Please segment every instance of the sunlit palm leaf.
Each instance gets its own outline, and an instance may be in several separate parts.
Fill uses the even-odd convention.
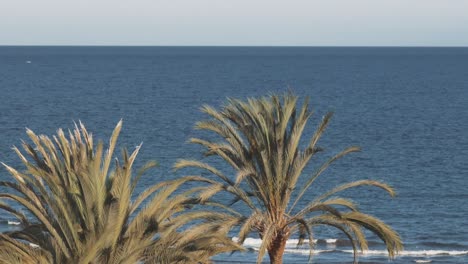
[[[198,193],[200,189],[189,190],[183,193],[176,193],[180,186],[189,181],[210,181],[199,176],[185,177],[171,181],[161,182],[140,193],[136,200],[132,201],[133,194],[140,178],[146,170],[155,166],[154,162],[147,163],[134,177],[132,168],[140,147],[130,153],[123,149],[121,161],[114,159],[114,152],[122,124],[120,121],[113,132],[106,151],[102,142],[94,145],[92,136],[80,122],[73,131],[68,133],[68,139],[63,131],[59,130],[52,140],[48,136],[37,135],[30,130],[26,131],[33,144],[23,143],[23,152],[16,148],[14,149],[26,168],[23,173],[5,164],[3,165],[17,182],[0,182],[9,191],[0,193],[0,198],[13,201],[12,205],[0,202],[0,208],[18,219],[23,226],[20,231],[10,232],[0,236],[0,263],[158,263],[162,259],[165,263],[207,261],[215,254],[242,249],[239,245],[227,237],[227,231],[239,220],[231,215],[198,210],[185,213],[186,208],[198,204],[201,200],[190,195]],[[29,212],[30,218],[14,208],[19,208]],[[206,195],[210,196],[216,192],[211,191]],[[32,248],[28,243],[38,245]]]
[[[184,160],[176,162],[175,169],[195,167],[209,172],[217,176],[222,183],[213,183],[213,188],[203,193],[203,201],[223,190],[222,185],[227,185],[226,191],[235,196],[233,202],[244,201],[250,209],[251,215],[240,216],[241,222],[239,239],[242,243],[250,232],[256,232],[262,240],[257,261],[261,261],[267,251],[273,263],[280,263],[286,241],[293,233],[298,233],[302,244],[305,236],[312,240],[312,228],[317,225],[328,225],[338,228],[351,240],[356,260],[359,249],[367,250],[367,242],[361,228],[367,229],[377,234],[387,246],[390,259],[402,249],[400,238],[392,229],[376,218],[360,213],[355,203],[341,197],[332,197],[344,190],[360,186],[368,186],[380,188],[394,196],[394,190],[385,183],[369,180],[346,183],[315,197],[307,197],[310,202],[299,210],[295,208],[314,186],[314,182],[330,165],[350,153],[359,151],[359,147],[350,147],[329,158],[325,163],[316,165],[315,173],[300,182],[299,177],[305,177],[304,171],[311,163],[312,157],[323,150],[317,144],[330,122],[333,113],[326,114],[304,148],[300,145],[306,124],[312,115],[308,105],[308,98],[299,108],[297,96],[289,94],[282,96],[273,95],[268,97],[257,99],[252,98],[245,101],[229,98],[228,104],[218,111],[209,106],[203,106],[202,110],[212,118],[197,123],[196,128],[209,131],[217,135],[210,140],[193,138],[189,142],[204,146],[207,155],[215,155],[222,159],[236,171],[236,175],[225,175],[212,166],[200,161]]]

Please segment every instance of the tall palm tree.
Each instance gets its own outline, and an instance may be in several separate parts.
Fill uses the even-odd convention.
[[[227,235],[229,223],[233,219],[225,214],[208,211],[194,210],[184,210],[200,202],[192,195],[198,191],[194,189],[183,192],[177,191],[181,185],[188,181],[197,180],[197,177],[183,177],[175,180],[160,182],[150,187],[137,195],[135,191],[138,182],[143,173],[150,168],[156,166],[154,162],[147,163],[135,176],[132,171],[132,166],[138,153],[139,147],[130,155],[124,148],[121,161],[116,160],[112,162],[113,154],[122,123],[120,121],[114,130],[106,152],[102,142],[94,146],[93,138],[81,123],[68,133],[68,138],[61,129],[52,139],[43,135],[36,135],[29,129],[27,133],[33,144],[23,143],[24,154],[18,148],[14,149],[26,168],[23,173],[5,164],[4,165],[17,182],[0,182],[9,191],[0,193],[0,199],[11,200],[13,204],[0,203],[0,208],[16,217],[24,228],[0,236],[0,262],[6,263],[174,263],[209,262],[210,257],[215,254],[240,249]]]
[[[332,226],[343,232],[352,243],[356,263],[358,250],[367,250],[367,242],[362,228],[373,231],[386,245],[390,259],[403,248],[399,235],[387,225],[378,219],[359,211],[355,203],[350,200],[334,196],[340,191],[361,186],[373,186],[383,189],[393,196],[394,190],[385,183],[371,180],[364,180],[347,183],[318,196],[306,205],[296,209],[301,200],[308,192],[315,181],[329,165],[349,153],[359,151],[358,147],[350,147],[337,154],[318,167],[315,173],[299,182],[304,170],[314,156],[323,150],[316,145],[332,117],[331,112],[324,117],[317,129],[304,148],[300,149],[300,141],[307,122],[312,114],[309,110],[307,99],[300,109],[297,105],[298,97],[289,94],[282,96],[274,96],[258,99],[250,99],[246,102],[234,99],[230,99],[228,104],[218,111],[209,106],[203,106],[202,111],[209,115],[212,119],[196,123],[196,128],[213,132],[218,135],[218,141],[193,138],[189,141],[206,147],[206,156],[218,156],[236,171],[236,177],[230,177],[209,164],[194,160],[181,160],[176,163],[175,168],[194,167],[209,171],[219,179],[203,195],[206,200],[222,190],[235,196],[234,202],[243,202],[251,212],[243,217],[239,235],[239,242],[243,243],[249,233],[256,231],[262,240],[256,261],[261,262],[267,251],[272,263],[281,263],[286,242],[291,235],[298,234],[301,245],[308,236],[312,255],[313,241],[312,227],[323,225]]]

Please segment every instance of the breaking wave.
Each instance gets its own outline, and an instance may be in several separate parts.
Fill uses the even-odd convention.
[[[22,224],[20,222],[6,219],[1,219],[0,217],[0,224],[7,225],[18,225]]]
[[[22,223],[15,221],[9,221],[8,219],[7,224],[10,225],[19,225]]]
[[[332,239],[316,239],[312,241],[315,244],[331,244],[329,245],[335,244],[339,244],[344,243],[345,240],[348,243],[346,240]],[[257,238],[246,238],[243,244],[246,246],[255,247],[260,247],[262,240]],[[297,244],[299,241],[299,239],[289,239],[286,244],[287,248],[291,247],[296,248]],[[303,244],[307,245],[309,243],[309,239],[305,239],[303,243]],[[237,242],[238,238],[239,237],[233,237],[232,240]]]
[[[418,257],[441,256],[459,256],[468,255],[468,250],[465,251],[461,250],[409,250],[407,251],[402,251],[398,253],[398,256]],[[385,250],[366,250],[359,255],[364,256],[387,256],[388,252]],[[333,252],[353,254],[353,250],[340,250],[335,249],[331,250],[314,250],[314,254],[326,253]],[[284,251],[288,253],[299,254],[309,254],[309,250],[303,249],[287,249]],[[430,260],[417,260],[421,263],[428,263],[423,261]]]
[[[468,255],[468,250],[406,250],[399,252],[398,256],[419,257],[442,256],[461,256]],[[297,248],[298,239],[289,239],[286,244],[285,252],[292,254],[309,254],[310,252],[308,248],[304,247]],[[330,249],[329,247],[324,249],[314,249],[314,254],[336,253],[340,253],[353,254],[353,250],[345,249],[338,249],[334,247]],[[345,240],[349,244],[348,240],[332,239],[319,239],[317,240],[313,240],[314,244],[325,244],[328,246],[335,246],[344,244]],[[261,244],[261,239],[255,238],[247,238],[244,242],[244,246],[252,248],[252,249],[257,251]],[[362,256],[388,256],[388,251],[384,250],[369,250],[365,251],[360,254]],[[418,263],[428,263],[432,261],[423,259],[421,260],[414,260]],[[306,245],[310,242],[305,239],[304,244]],[[233,237],[234,242],[238,240],[237,237]]]

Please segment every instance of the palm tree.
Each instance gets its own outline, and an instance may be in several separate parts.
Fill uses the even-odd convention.
[[[308,238],[311,254],[313,246],[313,227],[323,225],[334,227],[343,232],[352,243],[356,263],[358,250],[367,250],[367,242],[362,228],[373,231],[386,245],[390,259],[403,248],[399,235],[387,225],[378,219],[359,211],[355,203],[349,200],[335,196],[338,192],[360,186],[373,186],[383,189],[393,196],[394,190],[385,183],[371,180],[364,180],[347,183],[318,196],[306,205],[298,209],[296,207],[315,181],[329,165],[349,153],[359,151],[358,147],[350,147],[334,156],[317,168],[316,172],[299,182],[305,168],[316,154],[323,150],[316,145],[332,117],[331,112],[325,116],[305,147],[300,149],[301,136],[311,115],[307,99],[299,110],[297,104],[298,97],[288,94],[281,97],[275,96],[258,99],[250,99],[246,102],[234,99],[230,99],[228,104],[218,111],[209,106],[203,106],[202,111],[210,116],[210,120],[198,122],[195,128],[213,132],[220,136],[218,141],[193,138],[189,141],[206,147],[205,155],[219,157],[232,167],[238,175],[229,177],[211,165],[195,160],[181,160],[176,163],[175,168],[194,167],[207,171],[219,178],[204,195],[205,200],[222,191],[232,194],[235,198],[232,204],[241,201],[252,212],[242,218],[239,235],[239,242],[243,243],[249,233],[256,231],[262,240],[256,261],[261,262],[267,251],[272,263],[281,263],[286,242],[291,235],[299,234],[299,246]]]
[[[20,241],[9,236],[10,235],[0,234],[0,263],[26,263],[47,264],[51,263],[49,254],[43,250],[39,248],[32,244],[28,244]]]
[[[106,152],[102,142],[94,146],[93,138],[82,124],[76,126],[73,132],[69,131],[68,139],[61,128],[53,139],[43,135],[36,135],[30,130],[26,131],[33,145],[23,142],[24,154],[17,148],[14,149],[26,168],[24,173],[4,164],[16,182],[0,182],[9,192],[0,193],[0,199],[11,200],[13,204],[0,203],[0,208],[16,217],[24,228],[0,236],[0,262],[5,263],[175,263],[209,262],[210,257],[218,253],[241,249],[238,245],[226,236],[229,229],[227,223],[233,219],[227,215],[210,211],[192,210],[184,210],[200,202],[192,196],[198,190],[178,191],[179,187],[188,181],[200,180],[196,177],[184,177],[170,181],[162,181],[150,187],[137,195],[135,191],[138,182],[143,173],[157,164],[153,162],[148,163],[134,175],[131,169],[140,147],[130,154],[124,149],[121,162],[116,160],[112,162],[113,154],[122,124],[121,120],[114,130]]]

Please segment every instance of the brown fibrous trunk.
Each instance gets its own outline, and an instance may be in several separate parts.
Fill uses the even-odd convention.
[[[282,264],[283,262],[283,256],[286,244],[288,237],[283,235],[284,234],[278,234],[274,239],[268,249],[268,253],[270,258],[270,263],[273,264]]]

